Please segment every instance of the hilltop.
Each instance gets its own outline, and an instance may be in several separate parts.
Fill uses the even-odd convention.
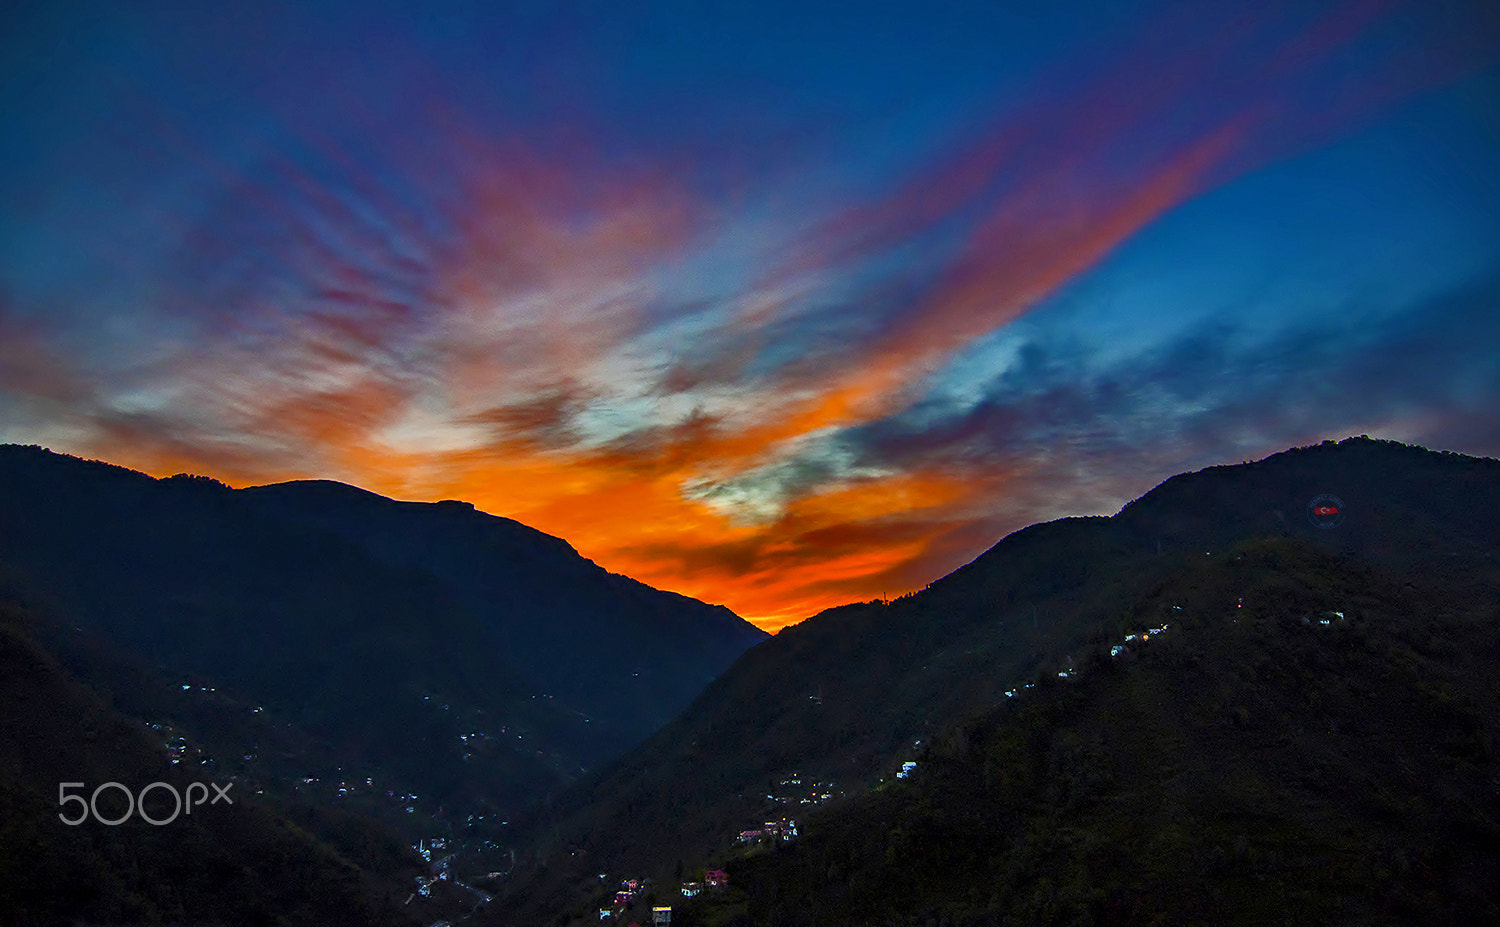
[[[738,903],[705,909],[691,923],[734,916],[755,924],[1264,924],[1268,923],[1437,924],[1494,922],[1500,918],[1500,805],[1493,774],[1500,737],[1500,602],[1495,597],[1500,568],[1464,576],[1393,570],[1322,552],[1303,541],[1276,539],[1237,544],[1221,560],[1187,567],[1131,606],[1135,640],[1090,651],[1074,674],[1042,673],[1033,687],[947,730],[922,752],[912,776],[809,820],[796,844],[730,862]],[[1167,629],[1143,639],[1147,625]]]
[[[35,607],[39,639],[67,671],[102,693],[116,711],[158,726],[161,741],[205,758],[214,768],[328,807],[354,807],[379,817],[412,840],[441,834],[501,853],[510,819],[664,724],[739,653],[767,636],[726,610],[611,574],[577,554],[566,542],[459,502],[403,503],[337,483],[312,481],[236,490],[209,478],[185,475],[162,479],[33,447],[0,446],[0,564]]]
[[[528,917],[592,909],[599,873],[651,876],[660,885],[733,852],[736,833],[792,812],[794,817],[876,787],[959,723],[1010,700],[1006,693],[1080,664],[1139,623],[1138,604],[1244,543],[1259,539],[1300,544],[1315,553],[1415,577],[1465,577],[1493,568],[1500,543],[1500,462],[1357,438],[1286,451],[1259,461],[1174,476],[1112,517],[1069,518],[1019,530],[956,572],[907,597],[835,608],[790,628],[741,657],[677,719],[615,763],[580,782],[532,819],[531,866],[516,874],[508,895],[515,910]],[[1335,528],[1319,528],[1309,519],[1308,503],[1328,493],[1341,499],[1343,519]],[[790,789],[793,778],[820,787]]]

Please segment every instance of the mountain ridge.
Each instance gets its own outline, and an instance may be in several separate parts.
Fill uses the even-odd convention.
[[[389,832],[359,815],[343,812],[316,836],[293,820],[284,797],[258,795],[250,781],[169,756],[148,726],[117,710],[108,694],[94,691],[41,643],[36,632],[46,622],[26,606],[11,583],[0,589],[0,717],[0,907],[8,924],[39,925],[90,923],[286,923],[290,921],[354,925],[422,923],[419,912],[398,903],[422,861]],[[60,784],[72,781],[75,795],[89,796],[105,782],[133,792],[146,802],[145,790],[152,789],[151,823],[108,801],[98,805],[98,814],[123,819],[117,827],[92,821],[93,805],[72,827],[58,818],[79,816],[83,809],[60,803]],[[201,805],[186,815],[172,813],[166,794],[185,794],[192,782],[211,781],[227,801]]]
[[[1003,704],[1009,691],[1067,668],[1137,622],[1129,607],[1199,560],[1211,563],[1236,543],[1264,536],[1294,540],[1329,554],[1438,575],[1459,565],[1494,565],[1500,532],[1489,513],[1500,511],[1500,462],[1360,438],[1284,451],[1253,463],[1222,466],[1174,476],[1112,515],[1062,519],[1013,532],[970,563],[920,591],[892,600],[842,606],[795,625],[742,656],[682,714],[639,747],[574,785],[533,823],[535,868],[519,875],[512,895],[520,916],[542,916],[585,885],[587,871],[627,872],[670,881],[674,859],[699,864],[728,849],[732,834],[787,812],[764,797],[793,772],[853,794],[888,778],[926,742],[984,705]],[[1337,529],[1319,529],[1306,515],[1308,502],[1330,491],[1347,500],[1347,521]]]
[[[1379,925],[1493,922],[1500,914],[1500,805],[1493,788],[1493,762],[1500,739],[1500,687],[1490,669],[1500,654],[1500,567],[1490,563],[1464,577],[1391,567],[1317,549],[1301,539],[1275,538],[1235,544],[1220,558],[1194,561],[1132,607],[1139,621],[1165,630],[1093,650],[1065,677],[1042,673],[1033,687],[952,726],[923,750],[911,776],[811,817],[798,844],[728,859],[733,893],[685,905],[688,923],[953,925],[1052,924],[1256,924],[1300,921]]]
[[[726,610],[618,577],[579,557],[566,542],[460,503],[403,503],[333,482],[237,491],[209,478],[180,475],[159,480],[123,467],[59,455],[38,447],[0,446],[0,562],[60,616],[47,641],[80,668],[98,664],[84,656],[85,635],[199,691],[207,686],[308,736],[317,768],[294,768],[300,760],[243,750],[262,777],[337,781],[338,756],[356,757],[392,796],[385,813],[403,828],[465,806],[476,819],[500,822],[643,737],[678,710],[739,651],[766,636]],[[555,684],[577,641],[609,640],[608,630],[636,641],[647,662],[593,678],[574,670],[574,690]],[[481,592],[525,572],[528,584],[501,608],[488,608]],[[322,499],[343,524],[295,507],[298,494]],[[419,552],[438,562],[451,551],[456,567],[421,560],[403,537],[430,541]],[[553,590],[537,576],[570,575],[569,589]],[[454,576],[465,569],[484,575],[467,588]],[[673,629],[707,618],[692,634],[674,636]],[[538,621],[554,627],[533,634],[525,625]],[[389,550],[374,550],[380,531]]]

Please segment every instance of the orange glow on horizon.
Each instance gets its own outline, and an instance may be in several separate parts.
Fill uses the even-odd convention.
[[[445,175],[428,218],[452,234],[440,243],[402,209],[370,196],[371,222],[289,163],[272,180],[226,175],[244,207],[281,235],[265,262],[306,287],[246,287],[200,342],[138,379],[175,388],[172,408],[135,415],[13,323],[0,343],[12,389],[50,403],[91,408],[75,446],[157,476],[196,471],[241,486],[303,478],[337,479],[402,500],[460,499],[563,539],[608,570],[730,608],[766,630],[777,630],[831,606],[915,591],[980,552],[976,536],[1004,506],[1015,475],[986,461],[942,464],[916,437],[888,456],[841,437],[909,410],[933,375],[965,350],[1045,302],[1168,211],[1323,130],[1275,124],[1286,75],[1318,66],[1380,16],[1383,5],[1355,5],[1308,27],[1263,81],[1201,119],[1190,104],[1241,35],[1221,29],[1207,50],[1139,49],[1033,107],[975,126],[977,136],[870,201],[793,216],[762,266],[738,266],[705,283],[697,265],[748,259],[719,255],[730,195],[714,200],[662,165],[633,172],[583,150],[552,159],[466,128],[460,114],[444,112],[411,189],[424,190],[422,170]],[[866,269],[940,226],[952,239],[892,309]],[[368,234],[320,236],[322,226]]]

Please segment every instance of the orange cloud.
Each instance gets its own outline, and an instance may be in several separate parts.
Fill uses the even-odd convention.
[[[1358,5],[1312,26],[1258,77],[1236,75],[1226,107],[1203,107],[1223,59],[1245,39],[1235,28],[1219,30],[1212,46],[1164,52],[1161,38],[1033,108],[998,119],[966,145],[888,197],[834,214],[785,265],[763,270],[758,291],[740,295],[713,337],[677,336],[667,325],[694,309],[665,305],[665,280],[682,271],[720,216],[665,171],[632,172],[597,164],[582,147],[561,161],[488,139],[450,112],[439,123],[442,183],[431,207],[451,234],[440,242],[362,170],[352,169],[363,211],[291,163],[275,162],[264,177],[226,176],[230,189],[286,239],[283,252],[266,245],[276,272],[304,285],[296,296],[245,276],[222,285],[233,311],[169,375],[189,387],[170,418],[99,415],[91,452],[161,475],[196,468],[239,485],[297,477],[339,478],[401,499],[461,498],[563,538],[607,568],[729,607],[772,630],[844,601],[908,592],[961,563],[995,538],[987,534],[1017,472],[852,465],[766,488],[747,478],[805,453],[829,434],[903,410],[927,375],[975,340],[1034,308],[1165,212],[1290,144],[1262,136],[1281,115],[1278,81],[1317,65],[1382,18]],[[819,283],[937,229],[962,231],[961,243],[879,327],[817,355],[757,367],[754,361],[807,306]],[[739,481],[767,501],[755,518],[740,517],[692,488]],[[14,381],[37,391],[67,391],[70,381],[19,365]],[[641,346],[663,330],[664,358]],[[1261,39],[1267,24],[1236,24]]]

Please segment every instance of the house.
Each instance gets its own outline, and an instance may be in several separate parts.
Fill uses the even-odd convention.
[[[681,884],[681,891],[684,896],[689,898],[697,896],[703,889],[703,884],[700,882],[686,882]]]
[[[746,845],[759,842],[762,836],[762,830],[747,830],[741,832],[737,838],[737,844]]]
[[[615,906],[623,907],[627,906],[631,903],[633,896],[632,892],[624,891],[620,891],[615,894],[614,901]]]
[[[708,870],[705,874],[705,881],[707,886],[715,888],[724,887],[728,882],[728,877],[727,872],[720,870]]]

